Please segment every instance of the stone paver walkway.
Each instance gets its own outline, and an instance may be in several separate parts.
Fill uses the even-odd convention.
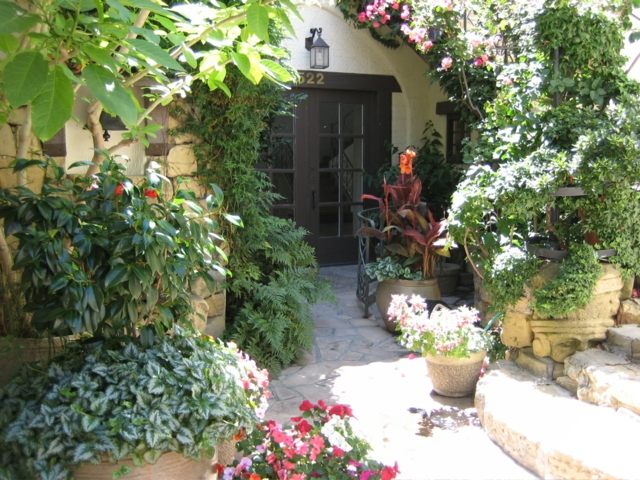
[[[371,444],[376,458],[390,465],[397,461],[401,471],[398,478],[406,480],[439,479],[530,479],[536,477],[518,465],[490,440],[479,425],[472,398],[450,399],[432,393],[425,362],[420,358],[410,358],[407,351],[396,343],[394,337],[385,330],[376,308],[372,306],[372,318],[364,319],[362,308],[355,296],[356,284],[355,266],[322,268],[321,275],[332,283],[337,300],[336,304],[323,303],[314,306],[315,334],[314,348],[307,365],[290,367],[271,383],[273,396],[267,417],[283,422],[298,414],[298,406],[304,398],[314,402],[321,399],[333,403],[345,403],[351,405],[357,420],[356,427]],[[444,298],[450,304],[461,300],[457,298]]]

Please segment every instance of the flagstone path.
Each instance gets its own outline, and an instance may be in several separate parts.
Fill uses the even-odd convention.
[[[315,335],[313,351],[308,356],[306,365],[293,366],[283,371],[272,383],[272,397],[267,417],[283,422],[298,414],[298,406],[304,398],[314,402],[322,399],[330,403],[345,403],[352,406],[356,420],[356,427],[372,445],[375,458],[388,464],[398,462],[400,469],[399,479],[407,480],[440,479],[531,479],[536,477],[516,463],[490,440],[479,425],[472,398],[450,399],[432,393],[425,362],[420,358],[410,358],[407,351],[396,343],[395,338],[385,330],[374,305],[370,319],[363,318],[363,309],[355,297],[356,266],[321,268],[321,276],[331,282],[337,300],[336,304],[322,303],[314,306]],[[463,303],[469,299],[457,297],[443,298],[449,305]]]

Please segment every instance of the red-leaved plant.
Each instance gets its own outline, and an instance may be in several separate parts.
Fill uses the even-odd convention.
[[[383,185],[383,198],[367,194],[362,195],[362,200],[373,200],[378,202],[380,213],[380,228],[364,227],[360,229],[359,234],[372,236],[382,240],[387,254],[396,257],[401,257],[403,264],[421,272],[423,279],[434,278],[436,255],[449,256],[446,239],[447,223],[445,219],[437,221],[430,210],[420,200],[422,182],[413,172],[413,161],[416,155],[415,151],[409,148],[400,155],[400,174],[394,184],[388,184],[385,178]]]
[[[370,449],[368,443],[356,436],[349,421],[354,414],[348,405],[328,405],[320,400],[316,405],[306,400],[300,404],[301,416],[291,417],[291,425],[286,428],[272,420],[261,423],[247,438],[238,443],[237,448],[246,455],[229,467],[218,466],[218,473],[222,480],[244,479],[253,480],[265,480],[269,479],[288,480],[330,479],[337,480],[394,480],[399,470],[397,464],[393,466],[385,466],[368,458]]]

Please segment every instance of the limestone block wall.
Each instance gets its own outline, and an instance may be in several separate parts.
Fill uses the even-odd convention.
[[[24,123],[24,110],[18,110],[11,115],[7,123],[0,126],[0,188],[9,188],[17,186],[18,182],[17,175],[13,173],[11,165],[16,158],[18,149],[18,141],[20,133],[20,129]],[[42,188],[44,176],[44,171],[37,167],[26,168],[26,186],[35,192],[39,192]],[[28,159],[43,159],[43,149],[42,145],[35,137],[31,136],[29,142],[29,146],[27,154]],[[64,157],[53,157],[59,166],[64,164]]]

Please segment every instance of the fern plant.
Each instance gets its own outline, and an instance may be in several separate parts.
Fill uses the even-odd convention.
[[[230,72],[229,84],[235,94],[230,98],[218,92],[210,92],[203,88],[195,88],[182,112],[183,125],[182,132],[196,134],[202,141],[196,151],[200,178],[206,184],[216,180],[225,192],[225,210],[241,215],[244,225],[243,229],[226,224],[222,233],[229,243],[231,253],[228,267],[233,276],[227,281],[227,313],[228,326],[225,336],[234,341],[263,366],[274,372],[292,363],[300,353],[311,346],[313,332],[310,306],[319,300],[330,296],[328,285],[318,278],[314,249],[304,241],[306,232],[290,221],[270,215],[271,207],[278,197],[273,191],[269,178],[255,169],[267,136],[270,118],[286,106],[282,90],[274,85],[255,85],[243,80],[237,72]]]

